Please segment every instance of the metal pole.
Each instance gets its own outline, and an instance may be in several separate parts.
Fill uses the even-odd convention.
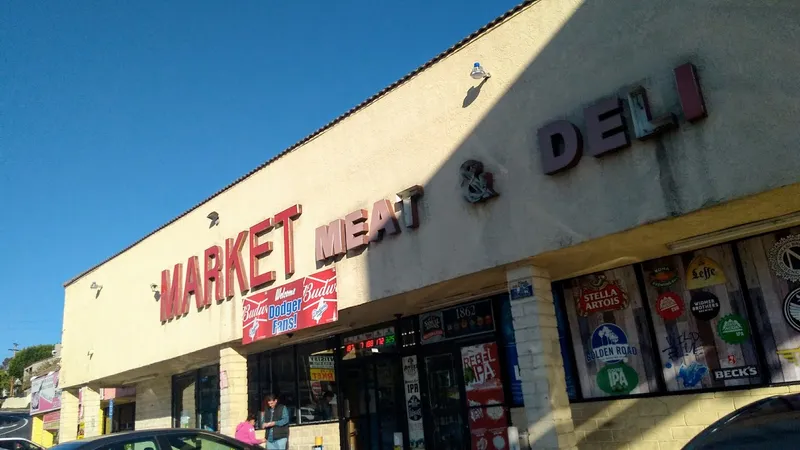
[[[9,377],[9,385],[10,387],[9,392],[9,396],[14,396],[14,377],[10,376]],[[7,350],[11,352],[12,352],[12,359],[14,358],[19,350],[19,344],[17,343],[13,343],[13,348]]]

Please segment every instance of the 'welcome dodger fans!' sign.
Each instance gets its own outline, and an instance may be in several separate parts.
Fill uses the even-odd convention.
[[[257,293],[244,299],[243,310],[243,344],[247,344],[263,339],[303,329],[336,321],[338,316],[336,269],[332,268],[292,282],[282,286]]]

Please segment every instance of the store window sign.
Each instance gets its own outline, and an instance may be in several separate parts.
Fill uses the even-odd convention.
[[[475,334],[494,331],[495,327],[493,316],[491,300],[484,300],[477,302],[438,311],[423,314],[419,316],[422,345]]]
[[[581,133],[577,126],[566,120],[559,120],[549,123],[538,130],[538,137],[542,167],[545,174],[552,175],[568,170],[577,165],[583,155],[585,138],[587,146],[587,153],[595,157],[600,157],[620,149],[629,147],[631,143],[628,134],[628,126],[624,120],[622,100],[615,95],[601,100],[586,108],[584,112],[585,132]],[[676,128],[678,124],[676,116],[670,112],[653,120],[645,89],[639,85],[628,91],[626,99],[634,134],[638,140],[646,140]],[[699,120],[707,116],[706,107],[695,68],[690,62],[674,68],[674,77],[684,119],[691,123]]]
[[[591,362],[597,360],[607,364],[611,364],[626,361],[629,356],[634,356],[638,354],[637,349],[633,346],[628,344],[628,338],[625,332],[617,325],[610,323],[605,323],[598,326],[592,334],[590,339],[592,351],[587,356],[587,362]]]
[[[639,380],[637,371],[623,362],[619,362],[612,364],[606,365],[598,371],[596,378],[597,386],[604,392],[613,395],[623,395],[629,393],[638,386]]]
[[[760,376],[757,366],[753,365],[747,365],[749,366],[732,367],[720,369],[716,369],[712,371],[713,378],[718,381],[723,380],[731,380],[752,378]]]
[[[769,251],[769,257],[770,265],[774,273],[779,277],[785,280],[795,282],[800,281],[800,235],[790,235],[778,241]]]
[[[724,316],[718,321],[717,328],[719,337],[727,343],[733,345],[740,344],[748,340],[750,336],[749,327],[746,320],[743,317],[736,314],[729,314]]]
[[[245,298],[243,308],[243,344],[247,344],[263,339],[311,327],[333,322],[338,319],[338,294],[335,268],[331,268],[297,280],[280,287],[270,289]]]
[[[657,298],[655,308],[658,315],[665,321],[674,320],[681,316],[685,309],[683,299],[677,293],[671,292],[665,292]]]
[[[462,347],[461,352],[467,403],[469,410],[469,423],[472,445],[472,449],[496,449],[501,450],[507,448],[507,422],[504,409],[501,405],[505,403],[503,387],[500,374],[500,364],[498,358],[498,348],[496,343],[491,342],[483,344]]]
[[[312,382],[319,381],[326,381],[330,382],[335,381],[334,356],[330,355],[311,355],[308,357],[309,363],[309,377]]]
[[[679,278],[677,272],[670,267],[659,267],[654,270],[650,275],[650,282],[652,286],[659,288],[665,288],[670,286],[677,282]]]
[[[785,319],[790,326],[796,331],[800,332],[800,288],[799,288],[792,291],[785,297],[783,310]]]
[[[718,297],[714,293],[703,291],[696,291],[691,293],[690,311],[695,318],[704,321],[709,321],[715,318],[719,314],[721,305]]]
[[[690,290],[700,289],[716,285],[725,284],[727,280],[724,272],[722,268],[715,260],[703,255],[698,255],[692,259],[687,268],[686,272],[687,288]]]
[[[579,315],[585,317],[592,313],[607,312],[624,309],[628,304],[628,298],[627,294],[616,280],[610,281],[603,275],[597,275],[589,279],[592,280],[581,286],[578,300],[577,311]]]
[[[409,443],[409,448],[415,450],[425,450],[424,436],[423,413],[419,375],[416,356],[408,356],[402,358],[404,388],[406,403]]]
[[[211,306],[212,298],[219,304],[235,295],[237,283],[239,293],[243,295],[253,289],[267,285],[277,280],[275,271],[262,271],[261,263],[273,250],[272,241],[266,240],[266,236],[277,227],[282,226],[283,230],[284,262],[284,273],[287,278],[295,273],[293,222],[302,215],[302,205],[296,204],[240,232],[234,237],[225,239],[225,249],[218,245],[213,245],[204,251],[202,259],[195,255],[189,257],[185,265],[181,263],[175,264],[172,270],[163,270],[161,275],[160,308],[160,319],[162,323],[181,317],[189,313],[191,296],[194,296],[196,306],[199,311]],[[249,272],[246,267],[242,252],[245,245],[249,245]]]
[[[496,343],[476,346],[462,348],[462,354],[464,369],[464,376],[468,387],[468,391],[476,394],[472,396],[475,399],[479,390],[483,395],[478,402],[482,405],[499,404],[501,395],[496,395],[503,390],[500,381],[499,366]]]

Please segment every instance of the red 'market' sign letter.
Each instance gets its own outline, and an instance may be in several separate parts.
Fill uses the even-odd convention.
[[[166,322],[174,318],[183,314],[181,305],[183,300],[182,291],[182,278],[183,268],[181,262],[175,265],[171,278],[169,269],[162,271],[161,292],[160,300],[161,306],[161,321]]]
[[[275,271],[269,271],[259,275],[259,259],[273,251],[273,245],[272,241],[266,241],[260,244],[258,242],[258,238],[272,230],[273,226],[272,218],[269,218],[251,227],[249,232],[250,236],[250,287],[254,289],[262,285],[275,281],[276,277]]]
[[[297,204],[275,215],[274,220],[275,225],[281,224],[283,225],[284,247],[284,253],[285,273],[287,277],[295,273],[293,242],[293,221],[297,219],[302,213],[302,209],[301,205]]]
[[[203,286],[202,279],[200,276],[200,269],[197,255],[188,258],[187,263],[185,285],[183,295],[183,304],[189,305],[190,297],[194,294],[197,307],[199,311],[211,303],[206,304],[203,294]]]
[[[220,246],[215,245],[205,250],[204,255],[204,302],[207,306],[211,304],[212,284],[214,285],[214,297],[218,304],[224,300],[224,281],[221,275],[222,263],[222,258],[221,256],[222,250]]]
[[[225,269],[226,273],[225,282],[227,290],[226,293],[229,298],[235,295],[233,276],[235,272],[238,281],[240,292],[244,293],[249,290],[248,278],[244,272],[244,265],[241,251],[244,246],[245,240],[249,231],[241,231],[238,235],[235,241],[231,238],[226,239]]]

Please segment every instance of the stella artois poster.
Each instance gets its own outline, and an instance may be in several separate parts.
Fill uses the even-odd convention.
[[[617,280],[609,280],[603,275],[587,276],[581,284],[577,301],[577,311],[579,315],[585,317],[593,313],[621,310],[626,308],[628,304],[628,299],[627,294]]]

